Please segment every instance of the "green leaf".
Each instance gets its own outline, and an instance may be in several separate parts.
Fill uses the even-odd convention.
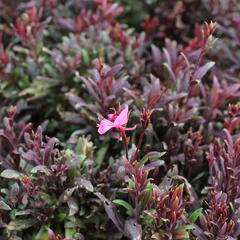
[[[38,221],[34,218],[30,218],[28,219],[24,219],[14,220],[9,223],[7,227],[7,229],[10,231],[14,231],[12,230],[16,231],[29,228],[36,224]]]
[[[48,63],[45,63],[43,67],[43,68],[45,75],[56,77],[57,77],[56,71],[52,65]]]
[[[165,154],[165,152],[161,152],[153,151],[148,153],[147,153],[140,161],[138,165],[139,165],[139,167],[145,166],[143,165],[148,161],[152,161],[150,162],[158,160]],[[161,162],[164,163],[164,161]]]
[[[82,137],[80,137],[77,142],[77,145],[75,150],[76,154],[81,155],[85,155],[83,154],[84,144],[84,138]]]
[[[92,158],[93,154],[94,146],[93,148],[93,143],[86,138],[84,137],[79,137],[78,142],[77,140],[77,145],[75,150],[76,154],[85,156],[85,158]]]
[[[133,216],[134,212],[134,210],[132,206],[127,202],[123,200],[117,199],[115,200],[112,201],[112,202],[119,205],[123,206],[127,211],[127,213],[129,216]]]
[[[106,145],[104,145],[97,151],[95,161],[98,167],[100,167],[105,156],[109,146],[107,143]]]
[[[49,240],[48,235],[47,227],[46,226],[42,226],[41,228],[34,238],[34,240]]]
[[[83,48],[82,50],[82,54],[83,60],[86,64],[89,64],[90,63],[90,59],[89,54],[87,50]]]
[[[163,71],[164,77],[166,80],[166,87],[173,90],[175,89],[174,80],[172,79],[171,70],[170,66],[166,63],[163,63]]]
[[[18,211],[15,213],[15,216],[27,215],[32,214],[33,210],[29,209],[26,210]]]
[[[36,49],[37,50],[35,50],[38,55],[40,55],[40,54],[42,50],[42,44],[38,43],[40,44],[37,44]]]
[[[18,172],[18,171],[10,169],[8,169],[4,170],[1,174],[1,177],[11,179],[18,179],[22,176],[21,173]]]
[[[11,207],[4,202],[2,201],[0,201],[0,208],[1,210],[5,210],[9,211],[12,210]]]
[[[194,223],[196,222],[198,218],[202,215],[203,208],[200,208],[196,210],[189,216],[189,220]]]
[[[71,197],[75,190],[78,189],[78,186],[74,186],[76,187],[68,188],[60,195],[58,203],[59,204],[63,202],[67,202]]]
[[[129,189],[133,189],[135,186],[135,184],[133,180],[129,178],[127,181],[128,183],[128,187]]]
[[[185,225],[184,227],[180,227],[176,229],[175,228],[175,232],[186,230],[192,230],[196,228],[192,225]]]
[[[75,229],[73,228],[66,228],[65,230],[65,234],[66,238],[73,238],[74,237]]]
[[[47,166],[41,165],[35,167],[31,170],[31,174],[32,172],[34,174],[38,172],[43,173],[48,176],[52,175],[51,174],[51,173]]]
[[[84,216],[86,212],[87,211],[83,208],[81,208],[81,210],[79,212],[79,216]]]
[[[139,198],[141,199],[140,204],[142,212],[146,207],[146,206],[150,200],[152,196],[152,187],[148,186],[150,187],[148,187],[142,191]],[[153,185],[152,183],[151,185]]]
[[[56,217],[57,221],[59,221],[60,222],[64,220],[67,216],[67,214],[65,213],[59,213],[59,215],[58,213]]]
[[[30,98],[31,100],[43,97],[47,95],[51,90],[51,89],[59,84],[59,81],[55,79],[45,77],[41,76],[37,76],[33,81],[30,86],[29,88],[25,88],[20,94],[20,96],[28,95],[29,94],[33,96]]]

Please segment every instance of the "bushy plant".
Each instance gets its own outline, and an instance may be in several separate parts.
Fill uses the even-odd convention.
[[[0,120],[0,212],[0,240],[86,240],[90,239],[179,240],[191,239],[208,240],[231,240],[240,238],[240,130],[240,88],[239,71],[240,21],[238,0],[184,0],[180,1],[154,0],[135,1],[131,0],[38,0],[0,0]]]

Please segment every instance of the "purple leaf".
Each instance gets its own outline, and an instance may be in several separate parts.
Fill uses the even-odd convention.
[[[109,70],[106,74],[106,77],[112,77],[113,76],[122,69],[123,65],[121,64],[117,64],[119,65],[116,65]]]
[[[199,68],[198,69],[195,74],[195,78],[201,80],[205,75],[215,64],[215,62],[209,62],[207,63],[203,66]]]
[[[128,219],[130,220],[126,220],[124,226],[124,234],[131,239],[137,240],[141,240],[142,238],[142,229],[141,225],[138,224],[136,220],[137,219]]]
[[[124,232],[123,222],[120,217],[117,211],[116,206],[109,201],[105,196],[98,192],[94,194],[101,200],[104,205],[105,210],[108,216],[113,222],[120,232]]]

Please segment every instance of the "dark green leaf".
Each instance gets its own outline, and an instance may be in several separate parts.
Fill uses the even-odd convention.
[[[119,205],[123,206],[127,211],[127,213],[129,216],[133,216],[134,212],[134,210],[132,206],[127,202],[123,200],[117,199],[115,200],[112,201],[112,202]]]

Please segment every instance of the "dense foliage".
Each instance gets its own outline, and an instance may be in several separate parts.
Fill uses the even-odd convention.
[[[0,218],[0,240],[89,240],[93,239],[176,240],[192,239],[207,240],[232,240],[240,238],[240,36],[240,5],[239,0],[23,0],[0,0]]]

